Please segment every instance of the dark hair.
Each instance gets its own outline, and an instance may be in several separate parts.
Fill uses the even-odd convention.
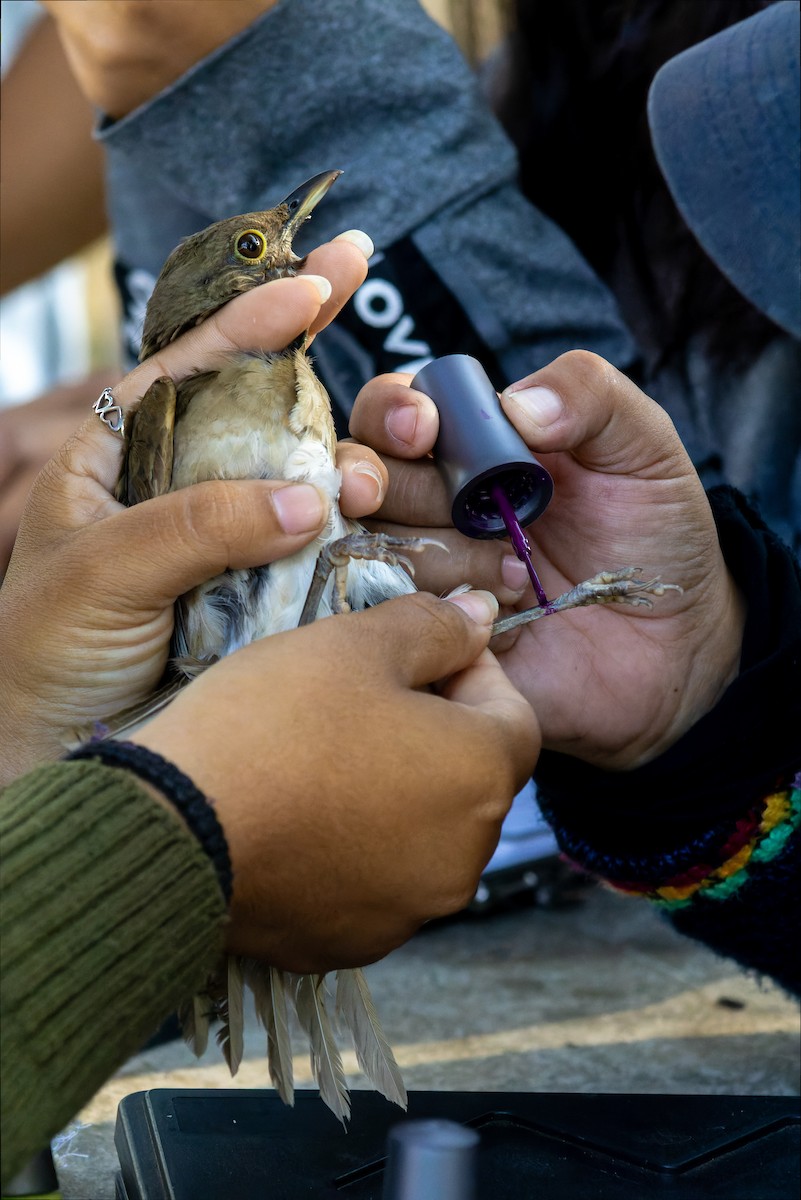
[[[746,365],[780,330],[735,290],[699,246],[673,202],[651,148],[646,112],[647,91],[657,69],[674,54],[769,5],[769,0],[516,0],[516,27],[510,37],[503,83],[496,85],[496,109],[521,155],[521,183],[530,200],[562,227],[614,292],[647,360],[654,366],[682,348],[691,336],[701,335],[711,358],[728,366]]]

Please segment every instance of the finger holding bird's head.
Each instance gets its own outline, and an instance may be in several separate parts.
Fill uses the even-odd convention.
[[[296,274],[305,261],[294,253],[292,246],[295,235],[341,172],[330,171],[321,173],[298,188],[272,209],[238,215],[216,223],[182,241],[170,255],[161,271],[147,309],[139,360],[145,360],[187,330],[199,324],[231,299],[264,283]]]
[[[299,274],[255,287],[224,304],[203,323],[186,331],[124,377],[113,389],[113,398],[126,414],[133,409],[155,379],[167,375],[177,383],[198,371],[219,369],[237,352],[279,351],[307,329],[311,337],[330,323],[367,277],[367,261],[374,251],[370,237],[360,230],[350,230],[315,248],[297,264]],[[64,447],[59,457],[65,456],[62,468],[71,476],[99,483],[98,505],[111,503],[110,496],[119,474],[124,442],[111,434],[93,413]],[[63,520],[76,524],[71,515],[74,506],[70,504]],[[83,513],[79,521],[90,519]]]

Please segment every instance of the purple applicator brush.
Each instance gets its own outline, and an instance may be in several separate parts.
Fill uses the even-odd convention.
[[[548,600],[532,563],[530,546],[523,529],[543,513],[553,495],[553,479],[532,454],[504,414],[492,384],[479,362],[468,355],[452,355],[433,360],[416,375],[410,386],[430,396],[439,410],[440,432],[432,454],[452,501],[452,520],[455,527],[473,539],[493,539],[508,536],[518,558],[525,564],[540,607],[547,608]]]
[[[496,504],[503,521],[516,555],[525,565],[540,607],[546,607],[548,603],[547,597],[532,562],[530,544],[511,504],[502,486],[495,483],[491,488],[491,495]]]

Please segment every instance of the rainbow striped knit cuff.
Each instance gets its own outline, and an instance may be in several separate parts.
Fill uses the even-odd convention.
[[[738,822],[716,852],[710,853],[707,860],[666,879],[659,885],[649,882],[610,880],[605,881],[611,888],[629,895],[646,897],[658,906],[669,911],[685,908],[697,900],[726,900],[747,882],[757,864],[769,862],[780,854],[801,822],[801,774],[798,774],[790,788],[769,795]]]

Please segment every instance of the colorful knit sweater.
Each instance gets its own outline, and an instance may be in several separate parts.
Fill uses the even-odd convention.
[[[665,912],[677,929],[779,983],[792,993],[801,994],[801,959],[797,933],[801,847],[801,571],[795,559],[732,488],[718,488],[710,496],[726,561],[749,604],[740,674],[714,709],[662,757],[628,773],[605,772],[559,754],[543,753],[536,774],[541,804],[567,857],[627,895],[645,896]]]

